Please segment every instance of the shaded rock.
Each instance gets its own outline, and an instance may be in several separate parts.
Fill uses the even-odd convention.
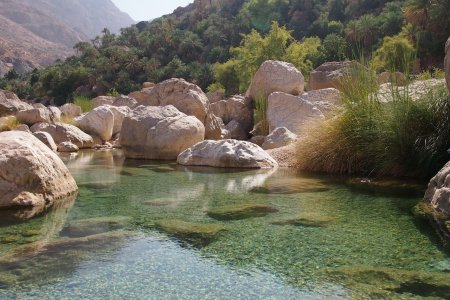
[[[145,88],[140,91],[136,91],[129,94],[128,96],[136,100],[140,106],[141,105],[150,102],[152,97],[150,93],[151,89]]]
[[[74,144],[68,141],[60,143],[57,147],[57,151],[60,152],[70,153],[73,152],[78,152],[79,150],[79,148]]]
[[[261,147],[262,146],[264,142],[266,137],[261,135],[257,135],[259,136],[253,136],[249,141]]]
[[[156,226],[162,231],[181,240],[188,242],[196,246],[204,246],[210,243],[216,239],[220,233],[226,230],[224,226],[220,224],[210,224],[196,223],[186,222],[179,220],[161,220],[156,222]]]
[[[47,107],[47,108],[49,112],[50,120],[52,122],[59,122],[61,118],[62,114],[61,110],[58,107],[52,106]]]
[[[21,131],[29,133],[31,133],[30,128],[28,125],[24,124],[21,124],[16,127],[12,129],[15,131]]]
[[[126,116],[132,113],[132,109],[126,106],[118,106],[120,107],[114,106],[109,106],[108,108],[110,109],[114,116],[114,122],[113,126],[112,135],[115,135],[121,132],[123,121]]]
[[[322,112],[329,111],[335,108],[341,103],[341,95],[340,91],[334,88],[327,88],[325,89],[315,90],[309,91],[300,95],[301,98],[315,105]]]
[[[206,93],[206,95],[208,98],[211,104],[219,101],[225,98],[225,94],[223,92],[219,91],[213,91],[215,92],[210,92]]]
[[[75,220],[70,222],[67,226],[65,226],[61,232],[61,236],[72,237],[72,238],[81,237],[112,231],[125,228],[131,221],[131,217],[119,216],[115,216],[113,217],[102,217],[86,219]]]
[[[428,187],[425,193],[424,200],[432,205],[435,210],[444,214],[450,217],[450,161],[429,181]]]
[[[51,124],[41,123],[37,123],[31,127],[31,132],[42,131],[46,132],[51,135],[57,145],[65,141],[71,142],[81,149],[90,148],[94,145],[92,137],[73,125],[60,123]]]
[[[272,168],[277,167],[277,163],[262,149],[258,146],[252,143],[244,141],[240,141],[228,139],[229,140],[213,141],[207,140],[199,143],[184,151],[178,156],[177,163],[182,165],[205,166],[219,167],[236,168]]]
[[[75,181],[62,161],[57,155],[35,137],[31,134],[24,132],[10,131],[0,133],[0,149],[2,149],[0,156],[0,207],[17,206],[41,206],[50,205],[62,198],[77,192],[78,188]]]
[[[267,120],[269,124],[269,131],[271,132],[280,127],[284,127],[295,134],[299,134],[307,123],[315,119],[323,119],[324,116],[317,106],[313,103],[306,100],[301,97],[279,92],[275,92],[270,95],[268,99]]]
[[[0,89],[0,117],[10,116],[12,115],[16,115],[19,111],[24,110],[32,109],[32,106],[27,103],[20,100],[17,96],[17,95],[11,92],[3,90]]]
[[[307,88],[308,91],[315,90],[330,88],[342,89],[343,80],[347,77],[352,75],[352,70],[356,67],[362,66],[356,61],[345,61],[341,62],[327,62],[323,64],[311,72]]]
[[[32,134],[47,146],[53,151],[55,151],[57,150],[57,146],[54,141],[52,137],[49,133],[40,131],[37,131]]]
[[[235,120],[231,120],[225,127],[225,128],[228,132],[228,138],[232,139],[241,140],[247,140],[248,136],[248,135],[239,122]]]
[[[407,81],[407,79],[405,75],[401,72],[397,72],[390,73],[392,72],[384,72],[380,73],[377,77],[377,81],[379,85],[387,83],[391,83],[394,85],[398,86],[402,86],[406,85]]]
[[[250,85],[245,95],[247,97],[253,99],[260,97],[266,97],[273,92],[282,92],[294,95],[297,95],[304,91],[304,77],[300,71],[296,69],[294,65],[290,63],[279,61],[272,61],[270,60],[263,63],[253,77]]]
[[[236,205],[232,205],[214,208],[208,210],[207,213],[208,216],[214,219],[221,220],[236,220],[252,218],[257,217],[263,217],[271,213],[279,212],[278,210],[272,207],[267,205],[257,204],[240,204]]]
[[[116,98],[112,96],[99,96],[91,100],[93,104],[93,108],[96,108],[105,105],[112,105],[114,102]]]
[[[43,122],[50,123],[50,114],[46,107],[42,107],[44,108],[36,108],[25,110],[18,112],[17,117],[19,122],[22,123],[26,124],[31,126],[37,123]]]
[[[450,91],[450,36],[446,43],[445,48],[445,57],[444,64],[445,76],[448,90]]]
[[[211,105],[212,112],[218,117],[222,119],[225,124],[229,123],[230,121],[234,120],[240,123],[244,131],[247,133],[251,131],[253,127],[253,107],[251,99],[247,98],[246,100],[243,96],[236,95],[228,99],[218,101],[212,104]]]
[[[297,140],[297,136],[286,128],[287,127],[280,127],[278,128],[277,128],[273,131],[266,137],[262,147],[264,150],[278,148],[286,146],[296,141]]]
[[[132,109],[138,106],[139,105],[137,100],[129,96],[127,96],[121,95],[116,98],[112,104],[114,106],[121,107],[123,106],[128,107]]]
[[[67,118],[74,118],[79,116],[82,114],[82,110],[81,107],[72,103],[67,103],[60,107],[61,115]]]
[[[204,139],[204,126],[197,118],[186,115],[178,110],[172,105],[162,107],[148,106],[140,106],[135,109],[132,114],[125,117],[123,123],[119,141],[123,148],[125,156],[131,158],[160,159],[176,159],[181,152]]]
[[[109,141],[112,137],[114,125],[114,115],[108,106],[100,106],[95,108],[76,121],[81,130],[89,134],[96,135],[104,141]]]
[[[324,215],[316,213],[311,213],[303,212],[294,216],[288,217],[271,222],[271,224],[276,225],[287,225],[307,227],[324,227],[335,221],[335,219],[331,217]]]
[[[194,116],[204,124],[205,130],[205,139],[220,139],[221,135],[221,128],[217,119],[212,114],[209,101],[207,97],[201,89],[201,88],[194,84],[188,82],[183,79],[172,78],[157,84],[152,89],[148,91],[149,95],[145,102],[141,102],[142,105],[157,106],[161,106],[172,105],[181,112],[189,116]]]

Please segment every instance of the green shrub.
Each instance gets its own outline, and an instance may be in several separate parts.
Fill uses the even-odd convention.
[[[413,99],[409,92],[409,87],[392,87],[390,93],[391,100],[385,103],[374,88],[372,71],[358,71],[359,80],[349,80],[345,82],[344,86],[342,107],[324,121],[311,124],[305,131],[306,135],[298,145],[298,158],[300,167],[305,170],[331,173],[350,174],[357,174],[371,176],[390,176],[428,178],[433,175],[448,161],[450,157],[447,151],[450,147],[450,98],[445,86],[435,88],[417,99]]]
[[[255,108],[254,113],[255,126],[258,132],[256,133],[259,135],[268,135],[269,133],[269,126],[267,118],[267,116],[268,100],[266,96],[262,95],[258,96],[254,99]]]
[[[80,106],[83,112],[85,113],[91,111],[93,108],[93,104],[91,100],[87,97],[82,96],[78,96],[73,99],[73,103],[76,105]]]

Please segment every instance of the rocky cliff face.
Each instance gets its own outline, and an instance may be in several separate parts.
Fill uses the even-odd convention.
[[[23,73],[38,67],[46,66],[58,59],[62,59],[73,54],[72,46],[80,41],[87,40],[100,34],[101,30],[105,27],[116,33],[123,27],[129,26],[134,22],[129,16],[118,9],[111,0],[0,0],[0,77],[13,68],[19,73]]]

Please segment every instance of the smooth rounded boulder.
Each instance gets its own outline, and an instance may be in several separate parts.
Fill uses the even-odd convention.
[[[40,107],[42,108],[34,108],[18,112],[17,117],[18,121],[21,123],[26,124],[31,126],[37,123],[44,122],[50,123],[51,119],[50,118],[50,114],[49,110],[45,107]]]
[[[280,61],[272,61],[270,60],[263,63],[255,74],[247,91],[245,96],[254,99],[261,97],[266,97],[273,92],[282,92],[294,95],[297,95],[304,91],[304,76],[293,64]]]
[[[194,116],[204,124],[205,128],[205,139],[221,139],[222,130],[220,123],[216,116],[214,116],[211,110],[210,103],[205,93],[196,85],[188,82],[183,79],[173,78],[156,85],[148,91],[145,101],[141,101],[139,104],[151,106],[163,106],[172,105],[181,112],[189,116]]]
[[[20,100],[17,95],[11,92],[4,90],[0,90],[0,117],[3,117],[15,115],[20,111],[23,110],[32,109],[33,107],[29,104]]]
[[[211,108],[214,114],[215,115],[223,120],[224,123],[227,124],[233,120],[237,121],[241,125],[243,129],[246,133],[250,132],[253,128],[253,107],[251,99],[239,95],[235,95],[227,99],[217,101],[211,104]]]
[[[268,135],[265,139],[264,143],[262,144],[262,148],[265,150],[279,148],[286,146],[296,141],[297,140],[297,136],[286,128],[287,127],[280,127],[278,128],[277,128]]]
[[[52,137],[49,133],[40,131],[37,131],[32,134],[47,146],[53,151],[55,151],[57,150],[57,146],[54,141]]]
[[[74,118],[79,116],[82,114],[82,110],[81,107],[72,103],[67,103],[60,107],[61,115],[67,118]]]
[[[89,134],[98,136],[104,141],[109,141],[112,137],[114,125],[114,114],[107,105],[103,105],[95,108],[91,111],[77,119],[77,123],[80,129]]]
[[[129,158],[148,159],[175,160],[181,152],[204,139],[205,131],[205,127],[196,117],[188,116],[177,109],[170,104],[169,106],[139,106],[129,115],[125,117],[122,126],[119,143],[124,151],[125,156]]]
[[[24,132],[14,131],[0,133],[0,172],[0,207],[31,206],[48,206],[59,200],[63,199],[77,193],[78,188],[72,176],[67,168],[58,156],[44,144],[31,134]]]
[[[206,140],[197,144],[181,153],[177,159],[177,163],[182,165],[197,166],[205,166],[229,168],[273,168],[278,166],[277,162],[266,152],[262,148],[251,142],[228,139],[226,140],[216,141]]]
[[[41,131],[49,133],[52,137],[56,144],[59,144],[67,141],[71,142],[81,149],[87,148],[91,148],[94,144],[93,138],[89,135],[73,125],[61,123],[50,124],[44,123],[37,123],[31,127],[31,131],[33,132]]]

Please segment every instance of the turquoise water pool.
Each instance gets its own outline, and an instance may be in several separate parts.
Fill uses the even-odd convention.
[[[429,225],[414,220],[410,209],[420,200],[419,196],[396,196],[392,193],[366,193],[353,189],[341,180],[300,175],[291,170],[230,170],[206,168],[189,168],[163,162],[125,160],[119,151],[87,152],[62,157],[76,179],[80,189],[79,196],[59,204],[46,213],[27,211],[0,211],[0,299],[306,299],[423,298],[446,299],[450,294],[450,259]]]

